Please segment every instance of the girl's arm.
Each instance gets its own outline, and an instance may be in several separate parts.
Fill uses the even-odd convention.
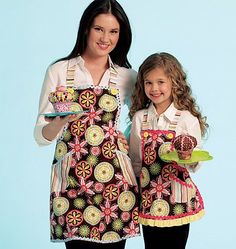
[[[186,130],[187,128],[187,134],[188,134],[195,137],[197,141],[197,147],[196,145],[195,150],[200,150],[202,149],[201,132],[200,126],[198,121],[197,118],[194,118],[193,123],[192,121],[191,125],[187,125]],[[195,172],[200,168],[201,164],[202,163],[195,163],[191,164],[186,164],[185,167],[191,172]]]

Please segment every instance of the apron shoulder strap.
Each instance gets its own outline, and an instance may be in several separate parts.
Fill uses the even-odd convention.
[[[67,68],[66,79],[66,86],[69,87],[73,87],[74,85],[75,75],[76,65],[69,67],[70,63],[70,60],[68,60]],[[109,86],[112,90],[113,89],[117,88],[117,72],[113,66],[111,66],[110,69],[110,75]]]
[[[143,114],[143,118],[141,128],[142,130],[146,130],[150,128],[150,122],[148,120],[148,109],[145,109]]]
[[[169,125],[169,126],[168,130],[173,131],[175,131],[180,117],[181,115],[181,111],[177,110],[173,119],[173,120]]]
[[[69,68],[70,60],[68,60],[67,68],[66,81],[66,86],[68,87],[72,87],[74,86],[75,72],[76,67],[75,65]]]
[[[119,91],[117,87],[118,79],[117,74],[118,76],[118,73],[112,64],[111,66],[110,64],[109,72],[110,70],[110,76],[109,83],[108,85],[111,90],[111,92],[113,95],[117,95]]]

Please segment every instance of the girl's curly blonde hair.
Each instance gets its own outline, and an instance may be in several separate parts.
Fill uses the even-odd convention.
[[[150,101],[147,97],[144,90],[144,79],[147,74],[152,70],[158,68],[163,69],[165,74],[169,77],[172,83],[172,100],[175,107],[179,110],[187,110],[194,116],[198,118],[200,125],[202,136],[204,136],[207,130],[208,126],[206,122],[206,117],[203,117],[197,104],[196,105],[196,100],[191,96],[192,92],[190,87],[187,82],[186,78],[186,74],[183,69],[182,66],[176,58],[170,54],[164,52],[160,53],[156,53],[149,56],[142,64],[139,68],[135,89],[133,93],[131,98],[131,102],[132,102],[129,114],[131,121],[136,111],[149,107]]]

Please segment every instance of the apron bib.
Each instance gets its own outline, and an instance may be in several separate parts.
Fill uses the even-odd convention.
[[[142,141],[142,167],[140,179],[141,191],[141,203],[139,221],[141,224],[160,227],[168,227],[186,224],[201,218],[204,214],[204,207],[202,198],[197,188],[191,179],[188,170],[174,162],[161,160],[160,156],[172,150],[172,140],[175,136],[175,131],[181,112],[177,111],[173,122],[169,126],[169,130],[153,130],[149,129],[150,125],[148,121],[148,113],[144,112],[141,135]]]
[[[106,243],[119,241],[131,237],[139,235],[138,214],[138,204],[137,200],[138,188],[127,177],[122,170],[126,165],[129,158],[124,152],[122,145],[117,138],[117,127],[120,114],[120,107],[119,90],[116,86],[116,77],[117,73],[114,68],[110,68],[110,81],[108,87],[94,86],[88,86],[81,88],[74,88],[74,105],[73,107],[75,111],[82,110],[86,111],[76,120],[67,124],[63,132],[62,136],[57,142],[54,159],[52,167],[51,186],[51,206],[50,210],[51,218],[51,240],[56,241],[65,241],[77,239]],[[73,87],[74,83],[74,75],[76,67],[67,71],[67,87]]]

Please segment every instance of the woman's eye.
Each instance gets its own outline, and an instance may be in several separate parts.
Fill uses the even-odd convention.
[[[113,34],[117,34],[118,32],[118,30],[112,30],[111,33]]]
[[[102,29],[98,27],[94,27],[95,30],[98,31],[102,31]]]

